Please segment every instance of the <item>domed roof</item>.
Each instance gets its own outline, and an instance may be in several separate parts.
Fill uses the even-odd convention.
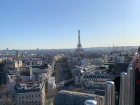
[[[87,105],[97,105],[97,102],[93,100],[86,100],[85,103]]]

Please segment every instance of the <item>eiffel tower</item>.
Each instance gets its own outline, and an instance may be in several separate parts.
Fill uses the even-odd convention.
[[[78,43],[77,47],[75,51],[75,53],[84,53],[83,48],[82,50],[82,46],[80,42],[80,30],[78,30]]]

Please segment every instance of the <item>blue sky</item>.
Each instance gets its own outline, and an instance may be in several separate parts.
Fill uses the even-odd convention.
[[[0,49],[7,49],[5,48],[14,49],[34,49],[38,48],[42,49],[61,48],[76,48],[78,41],[78,29],[80,29],[81,34],[81,42],[83,47],[86,48],[86,47],[113,46],[113,44],[117,46],[135,46],[140,45],[140,1],[138,0],[0,0]]]

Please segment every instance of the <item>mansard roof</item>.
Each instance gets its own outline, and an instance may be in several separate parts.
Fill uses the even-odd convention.
[[[54,99],[53,104],[54,105],[84,105],[84,103],[85,101],[90,99],[93,100],[98,101],[96,102],[100,105],[104,105],[105,103],[105,101],[104,96],[95,95],[93,94],[89,94],[78,92],[68,91],[62,90],[58,93],[57,94]]]

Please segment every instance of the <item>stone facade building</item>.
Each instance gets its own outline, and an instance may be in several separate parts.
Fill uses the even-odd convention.
[[[26,83],[22,84],[16,84],[15,87],[15,97],[16,105],[34,105],[32,104],[39,105],[45,105],[45,85],[44,81],[43,83],[41,82],[37,82],[39,83],[35,83],[25,84]]]
[[[82,83],[85,82],[88,84],[89,81],[93,83],[100,82],[105,82],[109,80],[110,78],[111,77],[107,74],[102,74],[101,75],[100,70],[96,70],[95,71],[96,67],[95,65],[88,65],[90,66],[83,67],[79,67],[75,69],[74,80],[77,87],[81,87]]]
[[[55,77],[50,77],[48,81],[48,90],[54,90],[55,88]]]
[[[10,68],[18,68],[18,60],[13,60],[11,61],[7,61],[6,65],[7,69]],[[19,60],[19,67],[22,67],[22,60]]]

